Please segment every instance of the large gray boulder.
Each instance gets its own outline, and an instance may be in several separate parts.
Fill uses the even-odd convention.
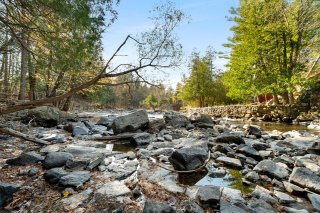
[[[23,153],[19,156],[15,158],[9,159],[6,162],[7,164],[17,166],[22,166],[30,164],[45,160],[43,159],[45,158],[36,152],[32,151],[33,152],[27,152]]]
[[[146,129],[148,126],[149,120],[147,112],[144,110],[139,110],[139,111],[126,115],[115,118],[112,124],[112,128],[115,134],[117,134],[127,132],[131,132],[135,131],[139,129]]]
[[[169,158],[170,163],[171,163],[176,170],[184,171],[185,170],[187,171],[196,169],[200,166],[204,164],[205,160],[208,158],[208,154],[207,149],[204,148],[200,146],[196,146],[192,147],[188,147],[179,149],[174,151]]]
[[[173,112],[166,112],[164,115],[164,119],[167,125],[176,128],[187,127],[190,123],[189,119],[185,116],[180,114],[181,113]]]
[[[287,170],[283,167],[271,160],[263,160],[256,165],[253,170],[261,174],[265,174],[272,177],[280,179],[284,179],[284,178],[288,177],[289,174]]]
[[[57,126],[58,122],[59,124],[60,115],[60,111],[57,107],[45,106],[39,106],[41,107],[37,107],[28,111],[26,118],[24,120],[27,122],[29,122],[32,118],[34,123],[38,126],[48,127],[52,127]]]
[[[12,195],[20,189],[20,186],[16,184],[8,183],[4,182],[0,182],[0,211],[4,206],[4,205],[12,200]]]
[[[320,193],[320,176],[310,170],[310,169],[302,167],[295,167],[292,172],[289,179],[289,182],[291,182],[299,186],[308,188],[308,189],[317,193]]]
[[[210,124],[214,124],[214,122],[211,117],[212,116],[206,115],[208,114],[203,114],[196,112],[197,113],[193,113],[192,116],[191,114],[189,118],[192,123],[201,123]]]
[[[129,188],[123,183],[120,183],[122,182],[116,180],[116,181],[106,183],[96,191],[95,196],[100,199],[103,198],[109,198],[121,196],[129,195],[131,192]]]
[[[56,167],[61,167],[65,165],[68,160],[73,158],[73,155],[71,153],[63,152],[51,152],[49,153],[48,153],[43,164],[44,168],[49,169]]]
[[[238,159],[228,157],[222,156],[219,157],[215,160],[228,166],[229,166],[237,168],[242,168],[242,165],[240,160]]]

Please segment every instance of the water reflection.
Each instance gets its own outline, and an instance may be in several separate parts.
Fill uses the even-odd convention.
[[[206,186],[210,185],[214,186],[227,187],[239,190],[244,194],[248,194],[252,192],[253,191],[253,187],[243,185],[242,181],[243,175],[242,177],[240,170],[228,169],[226,174],[218,177],[212,177],[210,176],[210,172],[206,171],[193,173],[185,173],[179,174],[179,178],[178,179],[180,184],[192,186],[192,185],[201,186]]]

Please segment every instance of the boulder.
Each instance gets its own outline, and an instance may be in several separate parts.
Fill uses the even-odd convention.
[[[67,175],[68,173],[62,168],[53,168],[49,170],[44,174],[44,179],[48,182],[52,184],[58,183],[59,181],[62,177]]]
[[[289,182],[291,182],[299,186],[308,188],[308,189],[317,193],[320,193],[320,176],[310,170],[311,169],[300,167],[295,167],[292,172],[289,178]]]
[[[130,138],[130,142],[135,145],[138,146],[148,145],[151,141],[152,140],[151,135],[152,134],[146,133],[136,133],[135,135]]]
[[[176,128],[187,127],[190,123],[189,119],[185,116],[180,114],[181,113],[171,112],[166,112],[164,115],[164,119],[167,125]]]
[[[242,165],[240,160],[238,159],[228,157],[222,156],[221,156],[217,158],[216,161],[220,162],[226,165],[237,168],[242,168]]]
[[[215,138],[215,142],[220,143],[226,143],[233,144],[231,143],[238,144],[245,144],[245,142],[242,137],[235,135],[222,135]]]
[[[115,118],[112,124],[112,128],[115,134],[117,134],[125,132],[131,132],[135,131],[139,129],[146,129],[148,126],[149,120],[147,112],[144,110],[139,110],[139,111],[126,115]]]
[[[30,164],[45,160],[43,159],[45,158],[36,152],[32,151],[33,152],[27,152],[23,153],[19,156],[15,158],[9,159],[6,162],[7,164],[15,166],[22,166]]]
[[[180,171],[187,170],[187,171],[196,169],[200,166],[204,164],[205,160],[208,158],[208,154],[207,149],[204,148],[199,146],[194,146],[196,147],[188,147],[179,149],[174,151],[169,158],[170,163],[172,164],[175,169]]]
[[[247,156],[254,158],[256,160],[261,160],[262,158],[257,150],[252,147],[245,145],[241,145],[237,150],[237,152],[241,153]]]
[[[89,130],[86,126],[82,125],[75,125],[72,130],[72,135],[73,137],[77,137],[83,135],[87,135],[89,134]]]
[[[253,170],[261,174],[265,174],[272,177],[280,179],[284,179],[284,178],[288,177],[289,174],[287,170],[283,167],[271,160],[263,160],[256,165]]]
[[[75,171],[71,173],[60,178],[59,183],[61,185],[66,187],[67,186],[75,187],[77,188],[81,186],[87,181],[91,178],[91,175],[89,171]]]
[[[249,125],[245,127],[245,134],[248,135],[253,135],[257,137],[257,138],[261,138],[262,134],[262,132],[259,126],[255,125]]]
[[[157,133],[166,128],[166,124],[165,120],[161,118],[162,119],[155,119],[150,121],[148,125],[148,132],[153,133]]]
[[[13,194],[19,190],[20,188],[20,186],[16,184],[3,182],[0,182],[0,210],[3,209],[3,208],[5,205],[6,204],[12,200]]]
[[[206,115],[208,114],[203,114],[196,112],[197,113],[193,113],[189,118],[192,123],[199,123],[214,124],[214,122],[211,117],[212,116]]]
[[[146,201],[145,204],[143,211],[143,213],[174,213],[177,211],[174,208],[167,204],[155,201]]]
[[[68,160],[73,158],[73,155],[71,153],[63,152],[51,152],[49,153],[48,153],[43,163],[44,168],[49,169],[56,167],[61,167],[65,165]]]
[[[60,117],[60,111],[57,107],[45,106],[39,106],[41,107],[37,107],[28,111],[27,116],[24,120],[26,121],[24,122],[29,122],[32,118],[34,123],[38,126],[49,127],[53,127],[58,125]]]
[[[245,213],[249,212],[248,209],[244,208],[242,208],[231,202],[226,201],[222,200],[220,202],[220,213]]]
[[[314,142],[311,146],[311,147],[307,149],[307,152],[311,154],[313,154],[320,155],[320,142],[316,141],[318,142]]]
[[[221,192],[220,187],[216,186],[200,186],[196,194],[196,198],[199,204],[204,208],[210,207],[215,208],[219,203],[221,195]]]

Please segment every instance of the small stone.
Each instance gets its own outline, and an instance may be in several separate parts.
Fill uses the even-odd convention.
[[[200,187],[199,187],[196,197],[197,201],[200,203],[203,208],[212,207],[216,207],[219,203],[221,195],[221,192],[220,187],[216,186],[202,186]]]
[[[9,159],[6,162],[7,164],[15,166],[22,166],[30,164],[45,160],[43,159],[45,158],[36,152],[32,151],[33,152],[27,152],[23,153],[19,156],[15,158]]]
[[[151,141],[151,134],[147,133],[138,133],[133,136],[132,137],[130,140],[131,143],[137,146],[141,146],[149,144]]]
[[[318,194],[312,193],[308,193],[308,195],[307,195],[312,204],[313,208],[315,209],[313,210],[320,212],[320,195]]]
[[[232,144],[230,143],[241,144],[245,144],[245,141],[240,136],[234,135],[222,135],[215,138],[215,142],[220,143],[227,143]]]
[[[33,167],[28,171],[28,175],[31,176],[33,176],[37,174],[39,171],[39,169],[35,167]]]
[[[252,192],[252,196],[258,199],[260,199],[272,204],[274,204],[278,202],[275,198],[271,196],[272,193],[268,190],[258,185],[257,185],[254,191]]]
[[[245,180],[246,179],[250,181],[255,182],[259,181],[260,178],[257,172],[253,171],[248,172],[245,176]]]
[[[172,141],[173,139],[174,138],[170,135],[164,135],[164,139],[168,141]]]
[[[91,178],[91,175],[89,171],[75,171],[67,175],[66,175],[60,178],[59,183],[60,185],[65,186],[70,186],[75,187],[77,188],[81,186],[87,181]]]
[[[288,171],[284,168],[281,166],[280,166],[271,160],[263,160],[256,165],[253,170],[258,172],[259,173],[269,175],[272,177],[278,178],[279,179],[283,179],[289,176]]]
[[[237,168],[242,168],[242,165],[240,160],[233,158],[221,156],[222,157],[219,157],[215,160],[217,161],[227,165],[230,166]]]
[[[114,181],[105,184],[97,190],[95,194],[96,198],[100,198],[104,197],[108,198],[122,196],[127,195],[131,193],[130,189],[124,184],[118,181]]]
[[[143,213],[174,213],[177,211],[174,208],[166,204],[155,201],[146,201],[145,204],[143,211]]]
[[[278,198],[280,203],[288,204],[296,202],[294,198],[293,198],[287,194],[279,191],[274,191],[274,195]]]
[[[261,212],[275,213],[275,209],[269,204],[263,200],[262,200],[253,199],[248,202],[249,203],[248,207],[254,210],[254,212],[259,212],[263,213]]]
[[[306,193],[306,191],[300,187],[291,183],[287,182],[288,181],[283,181],[284,186],[287,192],[291,193],[295,195],[302,196],[300,195],[305,195]]]
[[[185,206],[185,213],[204,213],[204,211],[197,203],[190,201],[191,202],[187,202],[187,204]]]
[[[201,147],[196,146],[194,147],[187,148],[182,148],[177,150],[173,152],[169,158],[170,163],[172,164],[175,169],[180,171],[183,170],[187,170],[187,171],[196,169],[203,164],[208,157],[208,153],[206,149]]]
[[[55,184],[53,183],[58,183],[61,177],[62,178],[64,175],[65,177],[68,173],[62,168],[53,168],[49,170],[44,174],[44,179],[50,183]]]

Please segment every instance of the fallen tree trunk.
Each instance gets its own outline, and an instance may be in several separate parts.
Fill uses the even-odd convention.
[[[22,133],[6,127],[2,127],[1,129],[0,127],[0,133],[3,134],[9,135],[15,137],[22,138],[22,139],[36,143],[40,145],[47,145],[51,144],[46,141],[32,137],[28,135]]]

